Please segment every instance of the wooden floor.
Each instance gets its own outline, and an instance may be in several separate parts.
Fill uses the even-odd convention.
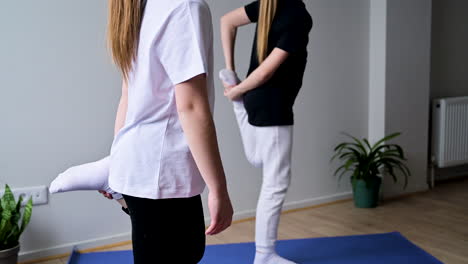
[[[279,234],[281,239],[288,239],[365,234],[399,231],[410,240],[443,262],[449,264],[468,264],[468,179],[463,179],[442,184],[432,191],[384,202],[381,206],[375,209],[356,209],[350,200],[320,207],[285,213],[282,218]],[[254,240],[254,221],[250,220],[234,224],[229,230],[220,235],[208,238],[208,244],[218,244],[242,242],[249,242]],[[68,258],[60,258],[53,260],[35,263],[48,264],[65,264]],[[106,250],[122,250],[131,249],[130,241],[126,243]]]

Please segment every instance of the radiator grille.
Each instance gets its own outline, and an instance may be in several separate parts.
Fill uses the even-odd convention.
[[[456,98],[437,99],[434,103],[434,112],[433,133],[434,140],[433,142],[434,156],[436,160],[436,165],[440,168],[458,165],[467,164],[468,162],[468,97],[460,97]]]

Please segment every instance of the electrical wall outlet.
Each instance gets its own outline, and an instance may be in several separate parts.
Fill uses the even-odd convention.
[[[16,201],[18,201],[19,197],[22,196],[23,200],[22,205],[26,205],[29,199],[29,197],[32,197],[33,203],[33,205],[38,205],[47,204],[48,202],[48,188],[45,186],[36,186],[38,187],[34,187],[20,188],[12,189],[12,191],[15,197]]]

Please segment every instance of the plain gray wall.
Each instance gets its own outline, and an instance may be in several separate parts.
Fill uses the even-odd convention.
[[[1,182],[7,182],[13,187],[47,185],[60,172],[70,166],[96,160],[108,154],[112,139],[114,118],[120,91],[119,73],[111,64],[105,47],[106,1],[84,0],[59,0],[39,1],[27,0],[18,2],[10,1],[3,3],[0,12],[0,83],[1,87],[0,112],[2,119],[0,134],[0,158]],[[302,90],[295,106],[296,116],[293,179],[286,206],[292,208],[349,197],[349,185],[346,180],[339,186],[331,173],[336,166],[329,163],[333,146],[341,140],[340,132],[345,131],[360,137],[368,135],[369,34],[370,0],[315,0],[306,2],[315,22],[311,37],[309,61]],[[95,192],[76,192],[50,196],[49,205],[34,207],[32,221],[21,241],[23,259],[67,252],[73,244],[88,247],[129,239],[130,225],[128,217],[121,212],[117,204],[106,200]],[[236,219],[253,215],[261,182],[261,171],[251,168],[244,158],[238,130],[230,104],[222,95],[219,83],[215,118],[222,155],[236,212]],[[222,14],[243,4],[248,1],[210,0],[215,24],[216,70],[223,67],[217,23]],[[242,76],[246,73],[251,48],[254,27],[240,30],[237,49],[238,69]]]
[[[369,137],[372,143],[390,133],[401,132],[401,136],[391,142],[402,146],[408,159],[407,164],[412,173],[407,189],[403,190],[403,180],[401,176],[398,184],[394,184],[391,177],[384,176],[383,193],[385,197],[398,195],[404,192],[413,192],[427,190],[428,145],[429,101],[431,16],[432,0],[371,0],[370,29],[370,40],[369,59],[370,63],[369,86]]]
[[[372,0],[370,3],[370,36],[369,59],[369,112],[368,110],[369,116],[368,124],[369,130],[369,141],[373,143],[376,142],[385,136],[385,122],[386,108],[385,96],[387,87],[386,82],[386,74],[387,64],[386,60],[387,40],[387,0]]]
[[[468,56],[468,1],[464,0],[433,0],[432,39],[432,56],[431,79],[431,99],[443,97],[464,96],[468,96],[468,66],[467,68]]]
[[[108,154],[112,139],[113,121],[119,96],[119,75],[111,65],[105,47],[106,1],[75,1],[69,0],[3,2],[0,11],[0,30],[2,38],[0,45],[0,76],[1,84],[0,111],[2,118],[0,137],[0,160],[1,182],[7,182],[13,187],[48,185],[53,178],[69,166],[95,160]],[[21,239],[22,253],[93,239],[111,236],[129,232],[129,221],[115,204],[100,198],[96,192],[80,192],[51,196],[49,205],[33,207],[32,222]]]
[[[387,4],[386,85],[385,105],[386,111],[385,124],[386,134],[397,132],[402,132],[402,136],[395,141],[405,149],[408,160],[408,165],[412,172],[407,191],[413,192],[425,190],[429,187],[426,184],[428,161],[429,100],[430,86],[430,63],[431,31],[431,12],[432,4],[430,0],[388,0]],[[389,195],[401,193],[402,181],[397,185],[391,184],[390,176],[386,178],[384,192]]]
[[[462,0],[433,0],[432,21],[432,38],[431,61],[431,88],[430,99],[446,97],[468,96],[468,69],[467,65],[468,59],[468,1]],[[441,169],[435,171],[437,181],[440,180],[467,175],[468,169],[468,165],[459,166]]]

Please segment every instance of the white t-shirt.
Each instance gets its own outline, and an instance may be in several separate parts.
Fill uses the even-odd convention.
[[[183,82],[203,73],[207,75],[207,87],[212,112],[214,103],[213,64],[213,34],[211,14],[209,7],[203,0],[148,0],[141,29],[138,53],[128,84],[128,106],[125,125],[116,136],[112,145],[109,180],[109,185],[114,191],[136,197],[156,199],[193,197],[204,192],[205,184],[193,158],[182,129],[176,108],[175,85]]]

